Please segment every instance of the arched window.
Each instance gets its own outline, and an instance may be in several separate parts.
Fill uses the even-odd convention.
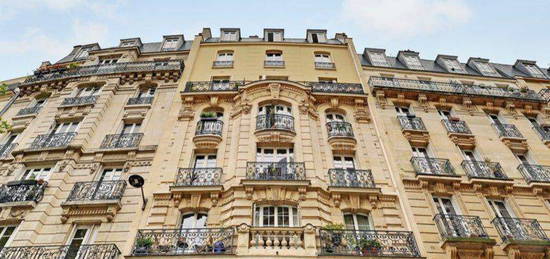
[[[294,206],[284,206],[262,205],[256,205],[254,211],[254,225],[264,227],[294,227],[299,226],[299,222],[298,209]]]
[[[344,216],[344,220],[346,227],[346,229],[355,230],[371,230],[372,228],[369,216],[365,214],[345,213]]]

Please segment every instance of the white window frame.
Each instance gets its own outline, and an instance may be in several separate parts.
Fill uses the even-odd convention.
[[[283,55],[282,51],[267,51],[266,54],[266,61],[283,61]]]
[[[86,232],[84,238],[83,238],[81,243],[80,243],[78,252],[76,254],[76,258],[79,258],[78,254],[80,253],[80,248],[84,245],[92,244],[95,239],[96,235],[96,229],[99,228],[95,225],[84,225],[76,224],[78,225],[74,225],[67,239],[66,244],[66,245],[70,247],[72,243],[75,239],[75,235],[78,230],[82,229],[86,229]]]
[[[19,225],[7,224],[9,225],[1,225],[0,228],[0,238],[1,240],[4,236],[7,229],[13,227],[13,231],[12,232],[9,236],[4,245],[0,247],[0,250],[5,247],[9,247],[15,236],[18,230]]]
[[[262,115],[266,114],[267,108],[268,107],[272,107],[273,111],[274,109],[274,114],[276,114],[287,115],[292,116],[292,107],[287,105],[281,104],[267,104],[258,107],[258,115]]]
[[[200,211],[198,212],[184,213],[180,216],[178,229],[182,230],[185,229],[205,228],[207,227],[208,219],[208,213],[206,212]],[[189,216],[193,219],[192,224],[193,225],[189,227],[187,226],[186,225],[184,229],[184,219],[188,218]],[[205,216],[205,218],[204,225],[200,225],[199,216]]]
[[[406,63],[407,67],[411,69],[424,70],[424,68],[419,58],[420,57],[409,55],[403,55],[403,58]]]
[[[442,214],[447,215],[453,215],[446,211],[444,208],[446,208],[445,204],[443,200],[445,199],[450,201],[452,208],[454,211],[454,215],[462,215],[461,209],[460,208],[453,197],[437,196],[432,196],[432,201],[434,205],[435,211],[436,209],[436,214],[441,214],[438,208],[439,207],[443,209],[443,213]]]
[[[108,167],[110,168],[105,168],[102,170],[101,171],[98,181],[102,182],[105,181],[113,181],[122,180],[123,176],[124,170],[123,168],[113,167]]]
[[[376,52],[369,52],[368,54],[370,58],[371,63],[376,66],[381,66],[385,67],[389,66],[388,62],[384,53]]]
[[[139,98],[141,98],[154,97],[156,90],[156,88],[154,87],[147,87],[149,88],[140,89],[138,92],[136,97]]]
[[[437,109],[437,111],[440,116],[443,120],[450,120],[451,117],[453,117],[453,113],[452,109],[448,110],[442,109]],[[448,115],[446,114],[444,113],[448,113]]]
[[[458,61],[454,59],[443,59],[443,61],[447,67],[449,71],[449,72],[456,73],[465,73],[464,69],[462,67]]]
[[[524,65],[527,70],[531,75],[531,76],[539,78],[545,78],[545,76],[541,70],[536,66],[531,64],[524,64]]]
[[[253,212],[254,214],[254,226],[265,227],[298,227],[300,223],[300,215],[298,207],[294,206],[284,205],[277,205],[279,206],[271,205],[256,205],[255,203]],[[263,222],[264,216],[264,208],[274,208],[274,225],[266,225],[264,226]],[[284,208],[288,209],[288,226],[283,225],[279,224],[279,208]]]
[[[355,159],[353,156],[347,155],[333,155],[333,167],[337,169],[354,169],[356,168],[356,164]]]
[[[118,58],[103,58],[105,59],[100,59],[99,64],[102,65],[112,65],[117,63],[118,62]]]
[[[346,118],[344,114],[332,112],[326,114],[326,121],[329,122],[346,122]]]
[[[466,152],[471,152],[473,156],[474,159],[477,159],[474,161],[482,161],[484,160],[482,155],[476,150],[478,149],[460,149],[461,151],[461,155],[463,156],[464,160],[468,161],[472,161],[470,156],[466,155]]]
[[[140,121],[139,123],[123,123],[122,127],[120,131],[120,134],[124,134],[139,133],[142,125],[141,125]]]
[[[80,97],[95,96],[99,95],[99,94],[101,91],[101,87],[95,86],[90,86],[86,87],[82,87],[78,88],[76,93],[75,97]]]
[[[234,60],[234,52],[232,51],[220,51],[222,52],[218,52],[217,55],[216,61],[223,62],[233,62]]]
[[[179,39],[175,38],[166,38],[164,42],[162,48],[164,50],[172,50],[176,49],[177,45],[178,45]]]
[[[507,200],[488,199],[487,200],[487,201],[495,217],[504,217],[501,212],[498,208],[496,204],[498,202],[502,203],[504,206],[504,207],[511,218],[516,218],[515,212],[513,210],[506,201]]]
[[[343,215],[344,219],[344,223],[346,226],[347,228],[347,225],[345,221],[345,217],[350,215],[352,216],[354,228],[352,229],[355,231],[360,231],[359,226],[357,218],[357,216],[367,217],[368,225],[366,230],[374,230],[372,219],[372,218],[369,214],[359,213],[344,213]]]
[[[2,139],[2,143],[1,145],[11,144],[12,143],[16,143],[20,135],[19,133],[12,132],[8,134]],[[11,139],[13,140],[10,142],[7,142]],[[13,139],[12,138],[13,136]]]
[[[314,56],[314,61],[320,63],[332,63],[332,61],[330,53],[315,53]]]
[[[217,154],[215,153],[198,153],[194,155],[194,157],[192,167],[195,168],[213,168],[217,167]]]
[[[256,153],[256,161],[259,162],[270,162],[275,163],[279,162],[284,159],[288,162],[293,162],[294,160],[294,152],[293,148],[275,147],[258,147]],[[270,150],[274,153],[266,153],[266,150]],[[283,155],[282,151],[286,151]]]
[[[55,124],[52,130],[52,134],[69,133],[78,131],[80,125],[80,121],[72,121],[70,122],[59,122]]]
[[[237,41],[237,31],[233,30],[222,31],[222,41]]]
[[[424,147],[411,146],[411,150],[413,154],[413,157],[431,158],[435,158],[434,157],[429,147],[428,146]]]
[[[404,116],[413,115],[414,113],[412,109],[412,107],[408,106],[395,105],[394,108],[398,116]]]
[[[498,74],[490,64],[485,62],[475,62],[476,66],[481,73],[482,74],[488,76],[498,76]]]
[[[28,167],[30,168],[25,168],[21,177],[21,180],[41,180],[48,181],[51,176],[53,169],[53,167]]]

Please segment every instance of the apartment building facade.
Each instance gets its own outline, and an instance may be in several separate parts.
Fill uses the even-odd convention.
[[[76,46],[69,55],[54,64],[43,63],[31,77],[9,81],[11,93],[1,98],[3,116],[13,127],[2,137],[0,208],[0,258],[190,258],[276,257],[467,258],[544,258],[550,255],[550,74],[533,61],[519,60],[513,65],[494,64],[483,58],[472,58],[461,64],[455,56],[441,55],[435,60],[422,60],[415,51],[402,51],[395,57],[387,57],[383,49],[367,49],[358,55],[352,39],[342,32],[330,38],[325,30],[307,30],[304,38],[286,38],[283,29],[264,29],[262,36],[241,37],[239,28],[222,28],[217,38],[207,27],[190,41],[182,35],[165,35],[161,42],[143,43],[139,38],[123,39],[117,47],[102,48],[97,44]],[[128,184],[130,176],[145,179],[142,188]]]

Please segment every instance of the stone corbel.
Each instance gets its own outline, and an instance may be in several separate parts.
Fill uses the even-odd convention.
[[[515,105],[513,102],[506,102],[506,108],[509,113],[516,119],[518,118],[518,116]]]
[[[219,97],[217,96],[211,96],[210,99],[210,105],[214,107],[218,106],[219,104]]]
[[[252,200],[253,196],[253,194],[254,188],[250,186],[246,186],[248,187],[245,187],[245,191],[246,197],[248,200]]]
[[[381,109],[384,109],[386,104],[387,104],[385,96],[385,93],[382,91],[376,91],[375,95],[377,102]]]
[[[355,120],[359,123],[368,123],[370,120],[370,116],[368,111],[367,106],[364,99],[359,99],[359,98],[354,100],[356,110],[354,114]]]
[[[211,194],[210,192],[210,197],[212,204],[213,207],[216,207],[219,199],[219,193],[217,192],[212,192]]]
[[[194,118],[193,103],[194,105],[194,99],[195,98],[187,96],[189,97],[185,97],[183,101],[183,105],[181,109],[180,110],[178,117],[179,120],[190,120]]]
[[[429,111],[429,105],[427,96],[424,94],[419,94],[418,99],[418,103],[419,101],[420,107],[422,107],[426,113],[427,112]]]
[[[299,187],[298,190],[299,194],[299,198],[302,202],[303,201],[306,199],[307,189],[305,186],[303,187]]]
[[[337,108],[339,106],[339,102],[338,98],[332,98],[331,97],[330,102],[332,108]]]
[[[339,208],[341,203],[341,194],[337,193],[332,193],[332,199],[336,208]]]
[[[474,109],[475,109],[470,98],[468,97],[464,97],[463,100],[463,104],[469,112],[471,114],[469,115],[473,115]]]
[[[274,99],[279,99],[280,97],[280,91],[281,85],[278,83],[271,83],[267,86],[269,87],[270,94],[271,92],[271,97]]]

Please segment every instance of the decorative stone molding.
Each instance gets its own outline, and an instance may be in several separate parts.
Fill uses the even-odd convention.
[[[357,142],[355,138],[351,137],[330,137],[328,140],[329,145],[330,145],[332,150],[338,151],[342,151],[353,152],[356,148],[356,146]]]
[[[187,97],[183,97],[183,105],[178,115],[178,119],[181,120],[191,120],[194,118],[194,114],[195,114],[193,110],[194,98],[189,96],[185,96]]]
[[[410,142],[411,146],[417,146],[424,147],[428,145],[429,141],[429,134],[427,131],[411,130],[403,129],[402,132],[405,138]]]
[[[370,116],[369,111],[367,105],[366,99],[361,98],[357,98],[354,100],[355,106],[355,111],[353,115],[355,119],[358,123],[366,123],[370,122]]]
[[[473,259],[492,259],[494,256],[494,252],[493,247],[496,243],[496,241],[492,239],[472,239],[464,238],[464,241],[445,241],[441,247],[445,250],[447,254],[447,258],[454,259],[460,259],[464,258]]]
[[[80,201],[66,202],[61,205],[63,211],[61,217],[61,223],[70,223],[75,220],[82,221],[90,221],[111,222],[121,207],[121,202],[117,200],[115,201],[100,201],[96,202],[86,201]]]
[[[36,205],[35,202],[31,202],[30,201],[29,206],[21,206],[5,207],[1,207],[0,210],[0,224],[17,224],[24,220],[25,217],[32,208]]]
[[[217,135],[199,135],[193,137],[193,141],[196,149],[217,149],[218,145],[222,141],[222,137]]]
[[[294,139],[296,134],[294,132],[281,130],[261,130],[255,132],[255,136],[256,136],[258,141],[256,142],[267,143],[294,143]]]

